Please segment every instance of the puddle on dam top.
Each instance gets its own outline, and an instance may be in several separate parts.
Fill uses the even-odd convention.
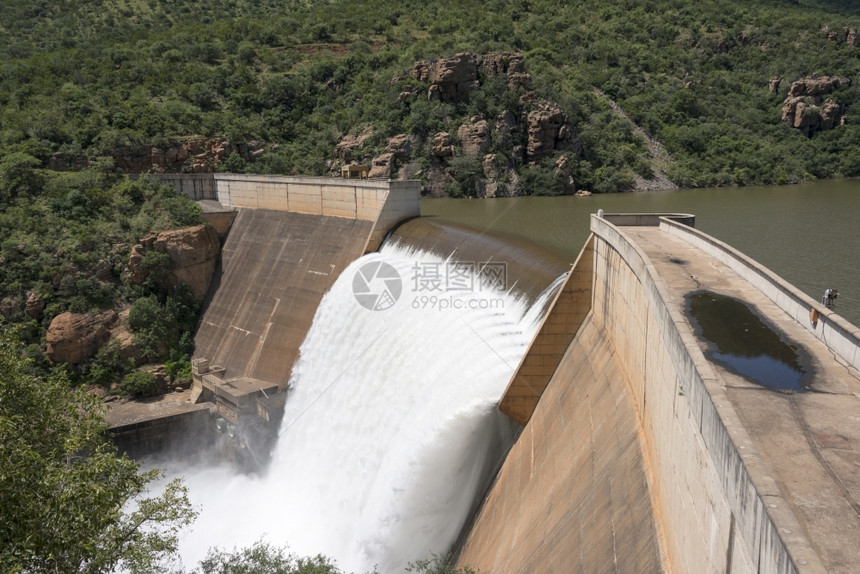
[[[699,336],[709,343],[707,353],[710,359],[756,383],[773,389],[803,392],[809,390],[803,382],[805,372],[797,348],[787,344],[781,335],[766,323],[743,302],[720,294],[706,291],[695,293],[688,297],[688,309],[695,322]]]

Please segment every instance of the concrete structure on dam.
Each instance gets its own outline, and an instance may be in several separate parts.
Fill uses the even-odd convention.
[[[156,422],[173,425],[184,419],[177,415],[195,410],[200,403],[213,405],[221,419],[222,428],[238,439],[245,432],[244,448],[273,433],[291,371],[319,303],[345,267],[364,254],[377,249],[390,229],[400,222],[419,215],[419,181],[401,181],[220,174],[152,176],[205,205],[204,220],[223,227],[218,231],[225,234],[220,267],[216,272],[195,337],[195,351],[192,363],[194,384],[189,402],[167,401],[175,408],[161,407],[141,408],[116,423],[115,433],[141,445],[142,437],[169,436]],[[259,452],[268,450],[263,439]]]
[[[626,215],[591,216],[592,233],[502,399],[499,408],[525,425],[457,549],[457,563],[490,573],[585,572],[782,573],[857,572],[860,565],[860,422],[860,354],[857,328],[732,248],[692,228],[693,216]],[[810,392],[780,392],[762,386],[725,367],[688,313],[693,293],[720,293],[749,305],[786,343],[806,357],[803,377]],[[819,320],[809,321],[813,309]]]

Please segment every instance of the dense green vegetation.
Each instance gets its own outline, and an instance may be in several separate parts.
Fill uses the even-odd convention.
[[[92,313],[131,304],[129,323],[144,361],[170,361],[187,364],[192,350],[192,333],[199,308],[185,287],[168,293],[158,279],[168,262],[154,261],[147,281],[140,286],[130,282],[126,272],[131,245],[158,231],[200,223],[200,207],[167,186],[160,186],[148,181],[131,182],[96,162],[80,172],[53,172],[41,169],[37,160],[20,151],[0,158],[0,230],[0,302],[3,306],[0,320],[15,324],[30,356],[46,371],[49,367],[44,354],[46,330],[54,317],[63,312]],[[108,385],[117,381],[135,365],[120,356],[115,345],[102,347],[95,359],[68,373],[77,381]],[[39,299],[42,312],[28,313],[25,303],[30,296]]]
[[[538,97],[559,102],[575,123],[584,148],[574,173],[580,187],[608,191],[628,188],[618,174],[648,174],[646,147],[627,121],[612,112],[593,87],[615,101],[649,135],[664,143],[675,159],[667,173],[683,186],[765,184],[860,174],[860,127],[852,122],[810,139],[780,122],[781,105],[790,82],[813,73],[858,79],[858,48],[846,44],[844,32],[829,40],[827,32],[860,25],[860,8],[853,4],[804,0],[785,2],[647,0],[606,2],[519,0],[416,2],[412,1],[210,0],[206,2],[138,0],[65,1],[8,0],[0,8],[6,41],[0,49],[0,154],[26,153],[44,163],[57,151],[72,157],[102,157],[123,146],[165,145],[191,135],[222,136],[234,142],[261,141],[270,144],[256,166],[234,156],[224,169],[282,173],[325,174],[339,138],[371,126],[374,134],[364,147],[369,155],[383,151],[387,138],[400,132],[423,136],[444,129],[452,133],[467,117],[517,105],[504,86],[486,87],[468,102],[452,105],[398,97],[414,61],[439,58],[458,52],[522,51]],[[833,97],[853,111],[860,90],[856,81]],[[785,78],[777,95],[768,91],[768,80],[776,75]],[[427,151],[418,146],[412,153],[417,160]]]
[[[45,378],[34,375],[34,364],[20,356],[20,341],[6,329],[0,328],[0,570],[7,572],[95,573],[111,571],[120,565],[130,572],[155,572],[154,566],[177,550],[177,533],[192,521],[196,513],[188,501],[185,488],[178,482],[171,482],[159,497],[149,496],[148,489],[160,475],[157,471],[142,472],[137,462],[116,455],[116,448],[106,436],[101,401],[80,389],[74,390],[62,373]]]

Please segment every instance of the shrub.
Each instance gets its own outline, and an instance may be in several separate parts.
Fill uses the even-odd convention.
[[[157,377],[152,373],[141,371],[134,371],[124,376],[119,386],[119,390],[122,394],[137,398],[152,396],[157,390]]]

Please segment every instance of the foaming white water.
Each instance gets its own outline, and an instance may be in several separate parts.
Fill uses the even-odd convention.
[[[388,245],[381,254],[366,255],[345,270],[320,305],[293,372],[282,428],[269,471],[264,477],[241,476],[224,467],[183,471],[193,502],[202,505],[201,517],[181,545],[185,565],[194,565],[211,546],[244,547],[263,537],[275,544],[288,544],[298,555],[326,554],[348,571],[401,572],[408,562],[446,552],[456,538],[478,494],[510,443],[512,428],[495,407],[537,327],[547,294],[532,306],[501,290],[447,291],[443,289],[417,291],[422,273],[448,265],[436,256]],[[374,312],[358,304],[353,292],[356,272],[380,261],[395,267],[404,287],[395,305]],[[369,284],[374,291],[389,284],[375,280]]]

